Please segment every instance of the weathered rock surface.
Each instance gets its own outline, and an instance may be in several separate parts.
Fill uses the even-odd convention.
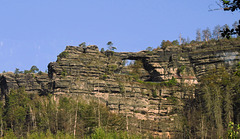
[[[92,45],[85,48],[74,46],[67,46],[65,51],[59,55],[57,61],[49,63],[48,68],[48,74],[39,75],[37,74],[22,74],[16,75],[12,73],[6,73],[0,74],[0,82],[2,99],[12,89],[16,89],[20,87],[25,87],[25,90],[30,93],[38,93],[42,94],[46,93],[61,94],[80,94],[86,98],[100,99],[104,103],[113,111],[124,114],[127,117],[135,117],[141,120],[148,121],[149,126],[149,130],[157,134],[167,133],[170,134],[175,132],[176,120],[177,115],[175,110],[181,107],[185,98],[191,97],[195,97],[194,85],[198,83],[201,76],[207,71],[213,68],[227,67],[234,65],[240,61],[240,43],[228,43],[228,46],[216,44],[212,47],[195,46],[182,48],[178,47],[170,47],[164,50],[160,49],[151,52],[147,51],[134,52],[119,52],[121,53],[107,51],[104,53],[100,53],[97,46]],[[143,79],[157,83],[145,84],[134,79],[128,73],[123,61],[127,59],[130,60],[142,60],[144,69],[139,70],[145,75]],[[155,85],[160,82],[167,81],[174,78],[178,81],[179,85],[171,87]],[[192,87],[192,91],[186,91],[179,86],[186,85]],[[142,124],[135,123],[138,128]]]
[[[27,92],[30,93],[37,93],[41,94],[45,93],[49,93],[50,90],[51,92],[51,87],[48,85],[50,85],[49,78],[47,74],[43,73],[41,75],[37,74],[15,74],[11,72],[7,72],[7,73],[0,74],[0,79],[1,95],[4,96],[8,94],[12,89],[17,89],[21,87],[24,87]]]

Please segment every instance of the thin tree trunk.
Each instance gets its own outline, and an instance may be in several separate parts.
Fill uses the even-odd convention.
[[[100,108],[100,100],[98,96],[98,127],[101,127],[101,121]]]
[[[126,129],[128,132],[128,117],[126,113]]]
[[[126,107],[126,102],[125,104],[125,109],[126,121],[126,129],[128,132],[128,119]],[[124,91],[124,98],[126,101],[126,88]]]
[[[1,117],[1,135],[0,135],[2,138],[3,134],[3,122]]]
[[[202,120],[201,125],[201,139],[202,139],[206,138],[204,136],[204,117],[202,115],[202,119],[201,122]]]
[[[69,130],[71,133],[72,129],[72,116],[70,111],[70,115],[69,122],[70,128]]]
[[[34,114],[32,109],[30,105],[29,108],[30,108],[30,112],[32,123],[33,128],[35,131],[36,125],[35,114]]]
[[[98,127],[101,127],[101,121],[100,108],[100,100],[98,96]],[[99,81],[98,83],[98,95],[99,93]]]
[[[55,123],[56,127],[56,133],[58,129],[58,109],[56,105],[56,117],[54,118],[56,118],[55,122],[57,123]]]
[[[78,103],[78,97],[77,99],[77,107],[75,113],[75,117],[74,130],[74,137],[75,139],[76,131],[77,121],[77,117]]]
[[[140,121],[140,135],[142,132],[141,120]]]

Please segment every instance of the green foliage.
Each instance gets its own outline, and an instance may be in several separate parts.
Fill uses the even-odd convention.
[[[106,132],[101,128],[97,128],[96,130],[95,128],[95,131],[91,136],[92,139],[103,139],[107,138]]]
[[[192,44],[196,44],[198,42],[194,40],[193,40],[189,43]]]
[[[185,68],[186,70],[186,66],[184,65],[182,65],[179,70],[180,73],[181,71],[181,74],[184,70]]]
[[[172,46],[172,44],[168,39],[167,41],[163,40],[161,43],[161,47],[162,49],[166,49],[168,45],[169,46]]]
[[[35,73],[39,71],[39,70],[35,65],[31,67],[30,71],[31,73]]]
[[[44,72],[40,71],[39,70],[38,75],[43,75],[43,73]]]
[[[177,46],[179,45],[179,41],[177,40],[173,40],[172,43],[172,45]]]
[[[141,80],[137,80],[137,82],[144,84],[144,83],[148,83],[148,82],[145,82]],[[150,83],[150,82],[149,83]]]
[[[147,54],[152,55],[155,53],[152,51],[146,51]]]
[[[110,46],[114,44],[110,41],[106,44]]]
[[[65,58],[70,54],[68,52],[64,51],[62,52],[57,56],[60,58]]]
[[[110,48],[112,49],[113,52],[114,50],[118,48],[115,47]]]
[[[6,131],[5,136],[4,135],[3,139],[17,139],[16,135],[14,134],[13,130],[10,129],[9,131]]]
[[[104,105],[98,102],[93,100],[88,103],[84,101],[78,96],[74,96],[70,97],[47,95],[49,96],[41,96],[41,97],[36,94],[26,94],[23,87],[17,90],[13,90],[7,95],[6,100],[6,104],[0,103],[0,133],[4,132],[4,138],[21,138],[19,137],[28,138],[74,138],[73,131],[76,130],[76,138],[82,138],[85,136],[90,136],[100,124],[103,128],[106,133],[115,131],[116,133],[125,130],[125,120],[122,116],[109,112],[108,108]]]
[[[141,76],[141,73],[140,69],[143,68],[143,64],[141,60],[136,60],[133,65],[130,66],[130,67],[132,70],[133,71],[129,74],[136,75],[139,77]]]
[[[184,73],[183,72],[186,68],[186,66],[185,65],[181,65],[180,68],[177,69],[177,73],[180,77],[180,74]]]
[[[23,74],[24,72],[24,74],[35,73],[39,72],[39,68],[38,70],[37,66],[33,65],[30,70],[24,70]]]
[[[21,72],[20,71],[17,67],[14,72],[15,75],[17,75]]]
[[[29,70],[24,70],[24,74],[32,73],[29,71]]]
[[[218,71],[211,71],[208,75],[203,77],[201,81],[202,81],[202,91],[206,93],[203,94],[204,106],[206,110],[206,117],[213,119],[208,121],[211,125],[211,127],[216,127],[217,135],[219,136],[223,136],[224,125],[222,123],[224,122],[225,124],[231,121],[230,116],[232,112],[232,107],[233,101],[229,98],[232,98],[232,95],[230,91],[230,85],[231,87],[229,80],[229,74],[223,69],[222,69]],[[227,86],[223,90],[222,86]],[[226,105],[221,105],[224,104]]]
[[[167,97],[167,101],[168,100],[172,103],[176,105],[178,101],[176,97],[170,96],[171,97]]]
[[[240,61],[237,66],[237,69],[234,73],[235,75],[240,77]]]
[[[173,76],[172,79],[168,80],[170,81],[158,82],[148,82],[150,81],[145,82],[141,80],[137,80],[137,82],[144,84],[147,86],[151,87],[149,88],[153,87],[151,88],[165,87],[163,86],[167,87],[171,87],[177,85],[178,82],[177,81]]]
[[[120,93],[123,94],[125,91],[125,87],[123,83],[121,82],[119,82]]]
[[[232,11],[232,12],[240,10],[240,0],[221,0],[222,2],[223,7],[224,11]],[[221,34],[224,39],[225,36],[228,40],[229,39],[231,38],[231,34],[232,35],[238,34],[236,35],[240,36],[240,21],[239,19],[239,24],[235,27],[231,29],[229,28],[225,28],[219,32],[223,32]]]
[[[105,75],[101,75],[99,78],[103,80],[106,80],[107,78],[107,74],[103,74]]]
[[[108,45],[108,49],[111,51],[113,51],[118,48],[114,47],[112,42],[110,41],[106,44]]]
[[[64,132],[59,131],[55,134],[52,134],[48,129],[47,133],[43,132],[38,132],[28,133],[26,136],[27,139],[74,139],[74,136],[67,133],[62,133]],[[18,139],[18,137],[16,136],[12,130],[8,131],[7,131],[5,136],[1,139]]]
[[[158,97],[156,90],[153,90],[152,92],[152,96],[155,98]]]
[[[177,40],[173,40],[172,42],[168,40],[167,41],[163,40],[161,43],[161,48],[164,49],[165,49],[169,46],[179,46],[179,41]],[[183,39],[183,38],[182,37],[182,39]]]
[[[104,48],[101,48],[100,52],[103,53],[104,53],[105,49],[104,51]]]
[[[235,139],[240,138],[239,134],[240,132],[240,124],[235,125],[233,122],[229,122],[228,129],[228,138],[231,139]]]
[[[12,90],[6,99],[6,105],[4,111],[4,120],[5,120],[7,125],[12,129],[14,130],[17,135],[21,135],[21,131],[22,133],[26,127],[25,123],[27,119],[26,118],[28,113],[27,112],[29,108],[29,103],[30,99],[28,98],[26,93],[24,92],[25,88],[21,88],[16,91],[17,90]]]
[[[239,116],[240,118],[240,107],[239,109],[240,101],[240,77],[236,73],[227,70],[223,68],[217,68],[219,69],[210,70],[203,76],[201,77],[200,81],[200,85],[197,89],[199,97],[195,98],[189,98],[185,103],[183,113],[185,113],[184,117],[187,119],[183,124],[184,129],[188,133],[192,133],[188,136],[193,136],[197,138],[201,137],[204,138],[218,137],[227,138],[227,137],[231,138],[230,135],[231,134],[232,138],[236,132],[233,132],[233,130],[236,131],[237,127],[232,128],[232,124],[231,121],[237,123],[240,121]],[[193,128],[196,132],[200,131],[201,136],[194,135],[191,131]],[[229,122],[231,126],[229,128]]]
[[[165,87],[166,86],[169,87],[177,85],[177,81],[173,76],[172,79],[168,80],[170,81],[164,82]]]
[[[79,137],[81,138],[86,139],[140,139],[147,138],[151,137],[145,136],[134,134],[130,134],[126,132],[122,131],[118,132],[117,131],[109,132],[102,128],[96,128],[93,133],[84,137]],[[71,139],[80,138],[78,137],[74,137],[74,136],[68,133],[66,133],[59,131],[55,134],[52,134],[48,129],[47,133],[43,132],[35,132],[27,134],[26,138],[29,139]],[[6,132],[6,135],[1,139],[15,139],[19,138],[14,134],[14,132],[10,130],[11,131]]]
[[[144,69],[143,64],[141,60],[135,60],[137,61],[133,61],[135,62],[127,67],[130,69],[129,75],[132,77],[130,78],[132,78],[136,81],[138,81],[143,75],[141,71],[141,70],[143,67]]]
[[[65,77],[66,76],[68,75],[65,69],[64,68],[61,72],[61,76]]]
[[[81,42],[83,43],[79,44],[79,48],[80,47],[86,48],[86,42]]]
[[[109,57],[114,56],[114,51],[106,50],[105,53],[106,56]]]
[[[98,128],[96,129],[95,129],[94,133],[87,137],[87,139],[91,139],[89,138],[94,139],[140,139],[144,138],[143,136],[139,135],[128,134],[127,132],[107,132],[103,129],[102,128]]]
[[[154,49],[151,47],[147,47],[146,50],[148,51],[152,51]]]
[[[240,8],[240,0],[220,0],[222,1],[223,9],[226,11],[233,11],[231,12],[238,11]]]
[[[118,66],[116,65],[108,65],[108,70],[111,72],[113,72],[117,70],[118,68]]]

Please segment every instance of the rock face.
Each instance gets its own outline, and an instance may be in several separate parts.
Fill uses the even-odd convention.
[[[17,75],[11,72],[6,72],[8,73],[0,74],[1,93],[3,96],[8,94],[9,93],[11,89],[17,89],[20,87],[24,87],[27,92],[30,93],[42,93],[47,92],[51,89],[49,87],[48,89],[49,83],[48,85],[49,81],[48,75],[43,73],[43,74],[40,75],[36,74],[17,74]]]
[[[40,93],[38,94],[52,93],[57,95],[62,94],[66,95],[75,94],[81,95],[87,98],[99,99],[109,107],[111,111],[121,113],[127,117],[134,117],[140,120],[140,122],[131,123],[142,130],[147,130],[159,135],[168,134],[174,135],[176,131],[177,119],[177,115],[175,111],[181,107],[185,98],[191,97],[195,97],[195,93],[194,86],[198,83],[201,76],[207,71],[213,68],[227,67],[237,64],[240,60],[240,40],[233,43],[229,42],[227,46],[218,42],[211,47],[207,47],[202,44],[198,46],[187,46],[183,48],[177,47],[169,47],[164,50],[145,51],[135,52],[120,52],[120,53],[108,51],[103,53],[99,52],[98,47],[94,45],[88,46],[86,48],[74,46],[67,46],[64,52],[58,55],[58,61],[49,63],[48,68],[48,74],[22,74],[16,75],[12,73],[4,73],[0,75],[0,82],[2,99],[8,94],[11,89],[15,89],[21,87],[25,87],[25,90],[30,93]],[[144,76],[144,78],[137,79],[130,75],[124,64],[124,60],[137,60],[142,61],[143,67],[139,69]],[[176,79],[179,85],[171,86],[161,85],[161,82],[166,82],[172,79]],[[192,91],[187,91],[180,87],[184,85],[192,88]],[[142,123],[142,120],[149,122]],[[149,82],[139,81],[144,80]]]

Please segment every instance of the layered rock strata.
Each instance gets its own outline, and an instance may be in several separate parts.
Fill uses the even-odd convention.
[[[26,92],[31,93],[36,93],[41,94],[52,93],[56,95],[81,95],[87,99],[91,98],[99,100],[107,105],[111,111],[121,113],[129,119],[133,117],[140,120],[140,122],[131,123],[142,130],[151,131],[159,135],[164,134],[171,134],[176,132],[177,118],[176,110],[183,105],[184,99],[195,96],[194,86],[198,83],[201,76],[207,71],[214,68],[228,67],[237,64],[240,60],[240,53],[239,55],[240,44],[236,43],[226,47],[218,47],[217,43],[212,49],[201,46],[203,45],[182,48],[178,47],[170,47],[165,50],[161,49],[153,51],[129,52],[115,52],[107,51],[103,53],[99,52],[98,47],[94,45],[88,46],[86,48],[74,46],[67,46],[64,52],[58,55],[58,61],[49,63],[48,68],[48,74],[20,74],[16,75],[12,73],[4,73],[0,75],[0,82],[2,99],[9,93],[11,89],[16,89],[20,87],[25,87]],[[144,78],[135,79],[129,72],[124,64],[124,60],[141,60],[143,67],[139,69],[144,76]],[[161,82],[166,82],[172,79],[176,79],[178,84],[170,87],[161,85]],[[191,89],[184,90],[182,86],[186,86]]]

